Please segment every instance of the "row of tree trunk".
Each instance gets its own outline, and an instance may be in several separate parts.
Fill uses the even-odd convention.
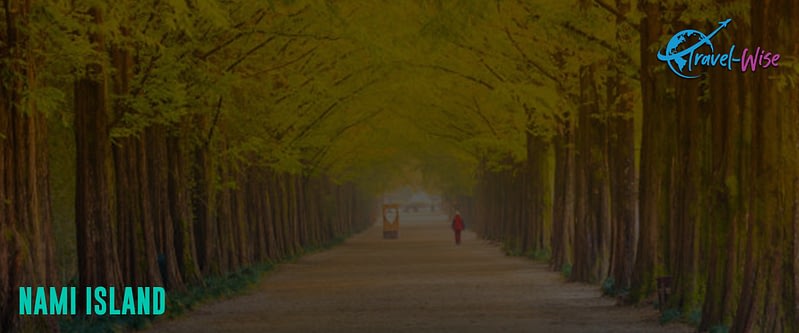
[[[742,73],[719,68],[709,69],[706,80],[678,80],[653,70],[655,65],[643,66],[641,77],[644,106],[640,191],[641,236],[633,278],[633,298],[642,299],[655,289],[654,276],[671,276],[673,293],[665,307],[675,308],[690,316],[696,314],[701,330],[727,326],[734,332],[799,331],[799,255],[799,161],[798,90],[789,82],[794,74],[777,68],[753,73]],[[787,55],[799,50],[795,38],[799,25],[793,18],[799,14],[799,9],[789,1],[760,2],[751,0],[749,18],[733,16],[728,33],[714,37],[714,44],[725,50],[734,45],[751,48],[759,47]],[[661,35],[671,33],[662,28],[681,13],[682,8],[666,8],[654,2],[643,5],[646,16],[641,25],[641,47],[655,43]],[[675,24],[678,30],[703,25],[697,21],[685,25]]]
[[[281,261],[350,234],[370,224],[371,200],[351,183],[339,184],[326,177],[276,171],[256,163],[222,159],[218,152],[227,144],[220,134],[207,143],[197,139],[197,132],[208,133],[208,115],[189,115],[174,123],[152,123],[134,134],[112,138],[111,131],[120,115],[135,112],[113,97],[128,94],[133,67],[130,54],[123,49],[107,47],[99,33],[89,37],[99,53],[109,53],[110,65],[98,63],[88,65],[85,75],[74,82],[74,127],[76,150],[76,191],[75,195],[78,271],[78,304],[82,304],[84,286],[163,286],[169,290],[180,290],[191,284],[202,284],[205,277],[223,275],[256,263]],[[58,286],[65,281],[56,281],[52,238],[46,119],[24,95],[36,83],[35,64],[20,27],[25,27],[29,4],[25,1],[5,1],[6,19],[2,33],[1,63],[13,65],[0,88],[0,332],[58,330],[53,316],[19,316],[17,303],[19,286]],[[102,23],[102,13],[94,9],[89,13],[96,23]]]
[[[678,23],[682,8],[648,0],[638,5],[645,15],[639,26],[641,63],[640,80],[643,104],[640,162],[636,168],[630,80],[617,68],[608,68],[609,75],[598,76],[603,64],[587,64],[580,69],[576,114],[565,117],[554,139],[528,140],[527,163],[507,163],[504,170],[481,170],[474,200],[479,234],[488,239],[502,241],[510,251],[524,255],[537,251],[551,252],[552,269],[567,271],[572,281],[603,282],[603,291],[637,302],[653,299],[659,277],[671,291],[661,309],[673,309],[699,325],[700,330],[727,327],[733,332],[790,332],[799,330],[799,142],[799,96],[791,71],[780,67],[748,73],[711,68],[704,79],[679,79],[658,62],[651,48],[666,36],[687,28],[711,31],[714,27],[702,22]],[[713,38],[717,52],[736,44],[740,48],[757,46],[788,55],[799,50],[796,40],[798,7],[786,0],[767,2],[751,1],[749,17],[734,17],[726,35]],[[619,0],[615,3],[621,20],[629,5]],[[623,21],[617,23],[619,41],[627,39]],[[551,204],[540,200],[541,196],[552,198]],[[554,154],[554,165],[547,164]],[[554,177],[551,182],[540,177]]]

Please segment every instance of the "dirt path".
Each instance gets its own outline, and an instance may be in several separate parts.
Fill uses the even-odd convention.
[[[504,256],[498,248],[476,238],[475,233],[467,232],[462,246],[455,246],[445,216],[404,214],[399,240],[383,240],[381,227],[373,227],[329,251],[308,256],[292,264],[284,264],[264,278],[249,294],[207,305],[177,319],[158,321],[151,330],[155,332],[383,332],[691,332],[690,328],[678,325],[659,326],[655,310],[613,306],[613,300],[599,297],[597,287],[564,282],[559,274],[549,271],[545,264],[524,259]]]

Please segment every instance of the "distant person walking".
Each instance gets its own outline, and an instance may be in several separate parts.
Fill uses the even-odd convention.
[[[455,241],[456,245],[460,245],[461,241],[461,231],[465,228],[465,224],[461,216],[460,215],[459,211],[455,210],[455,216],[452,222],[452,229],[454,230],[455,236]]]

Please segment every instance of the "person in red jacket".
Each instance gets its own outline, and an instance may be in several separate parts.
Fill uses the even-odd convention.
[[[461,232],[464,228],[465,230],[465,225],[461,216],[460,215],[459,211],[455,210],[455,216],[452,223],[452,229],[454,230],[455,236],[455,243],[460,246],[461,240]]]

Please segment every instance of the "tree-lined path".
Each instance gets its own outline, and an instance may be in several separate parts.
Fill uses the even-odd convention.
[[[178,322],[207,328],[212,320],[277,330],[283,325],[334,327],[380,324],[384,329],[464,327],[482,331],[527,327],[647,331],[656,328],[657,314],[638,316],[630,311],[651,310],[661,282],[669,281],[670,296],[657,303],[664,321],[688,322],[700,332],[799,332],[799,7],[794,0],[405,0],[278,0],[4,0],[0,10],[0,332],[78,332],[144,325],[150,318],[104,318],[79,308],[73,316],[19,315],[20,286],[75,287],[77,304],[89,298],[86,286],[159,286],[170,296],[166,313],[173,316],[202,299],[220,296],[257,269],[297,258],[367,228],[388,194],[404,187],[429,193],[463,214],[474,236],[456,249],[442,219],[407,221],[400,241],[384,242],[370,230],[337,249],[285,266],[252,295],[213,312],[206,309]],[[673,74],[673,64],[658,59],[659,50],[697,45],[690,80]],[[743,60],[731,67],[709,66],[726,54]],[[498,243],[507,255],[538,259],[545,264],[505,257],[482,240]],[[616,310],[613,298],[629,307]]]
[[[304,257],[294,263],[281,265],[245,295],[202,306],[194,311],[175,320],[163,320],[155,323],[152,332],[198,332],[210,330],[228,332],[609,332],[689,332],[691,328],[675,325],[659,326],[653,308],[615,307],[613,299],[599,297],[594,286],[565,282],[560,275],[551,271],[546,264],[517,257],[505,257],[497,247],[478,239],[474,233],[467,230],[462,246],[454,246],[446,215],[403,214],[399,240],[383,240],[381,226],[377,224],[328,251]]]

